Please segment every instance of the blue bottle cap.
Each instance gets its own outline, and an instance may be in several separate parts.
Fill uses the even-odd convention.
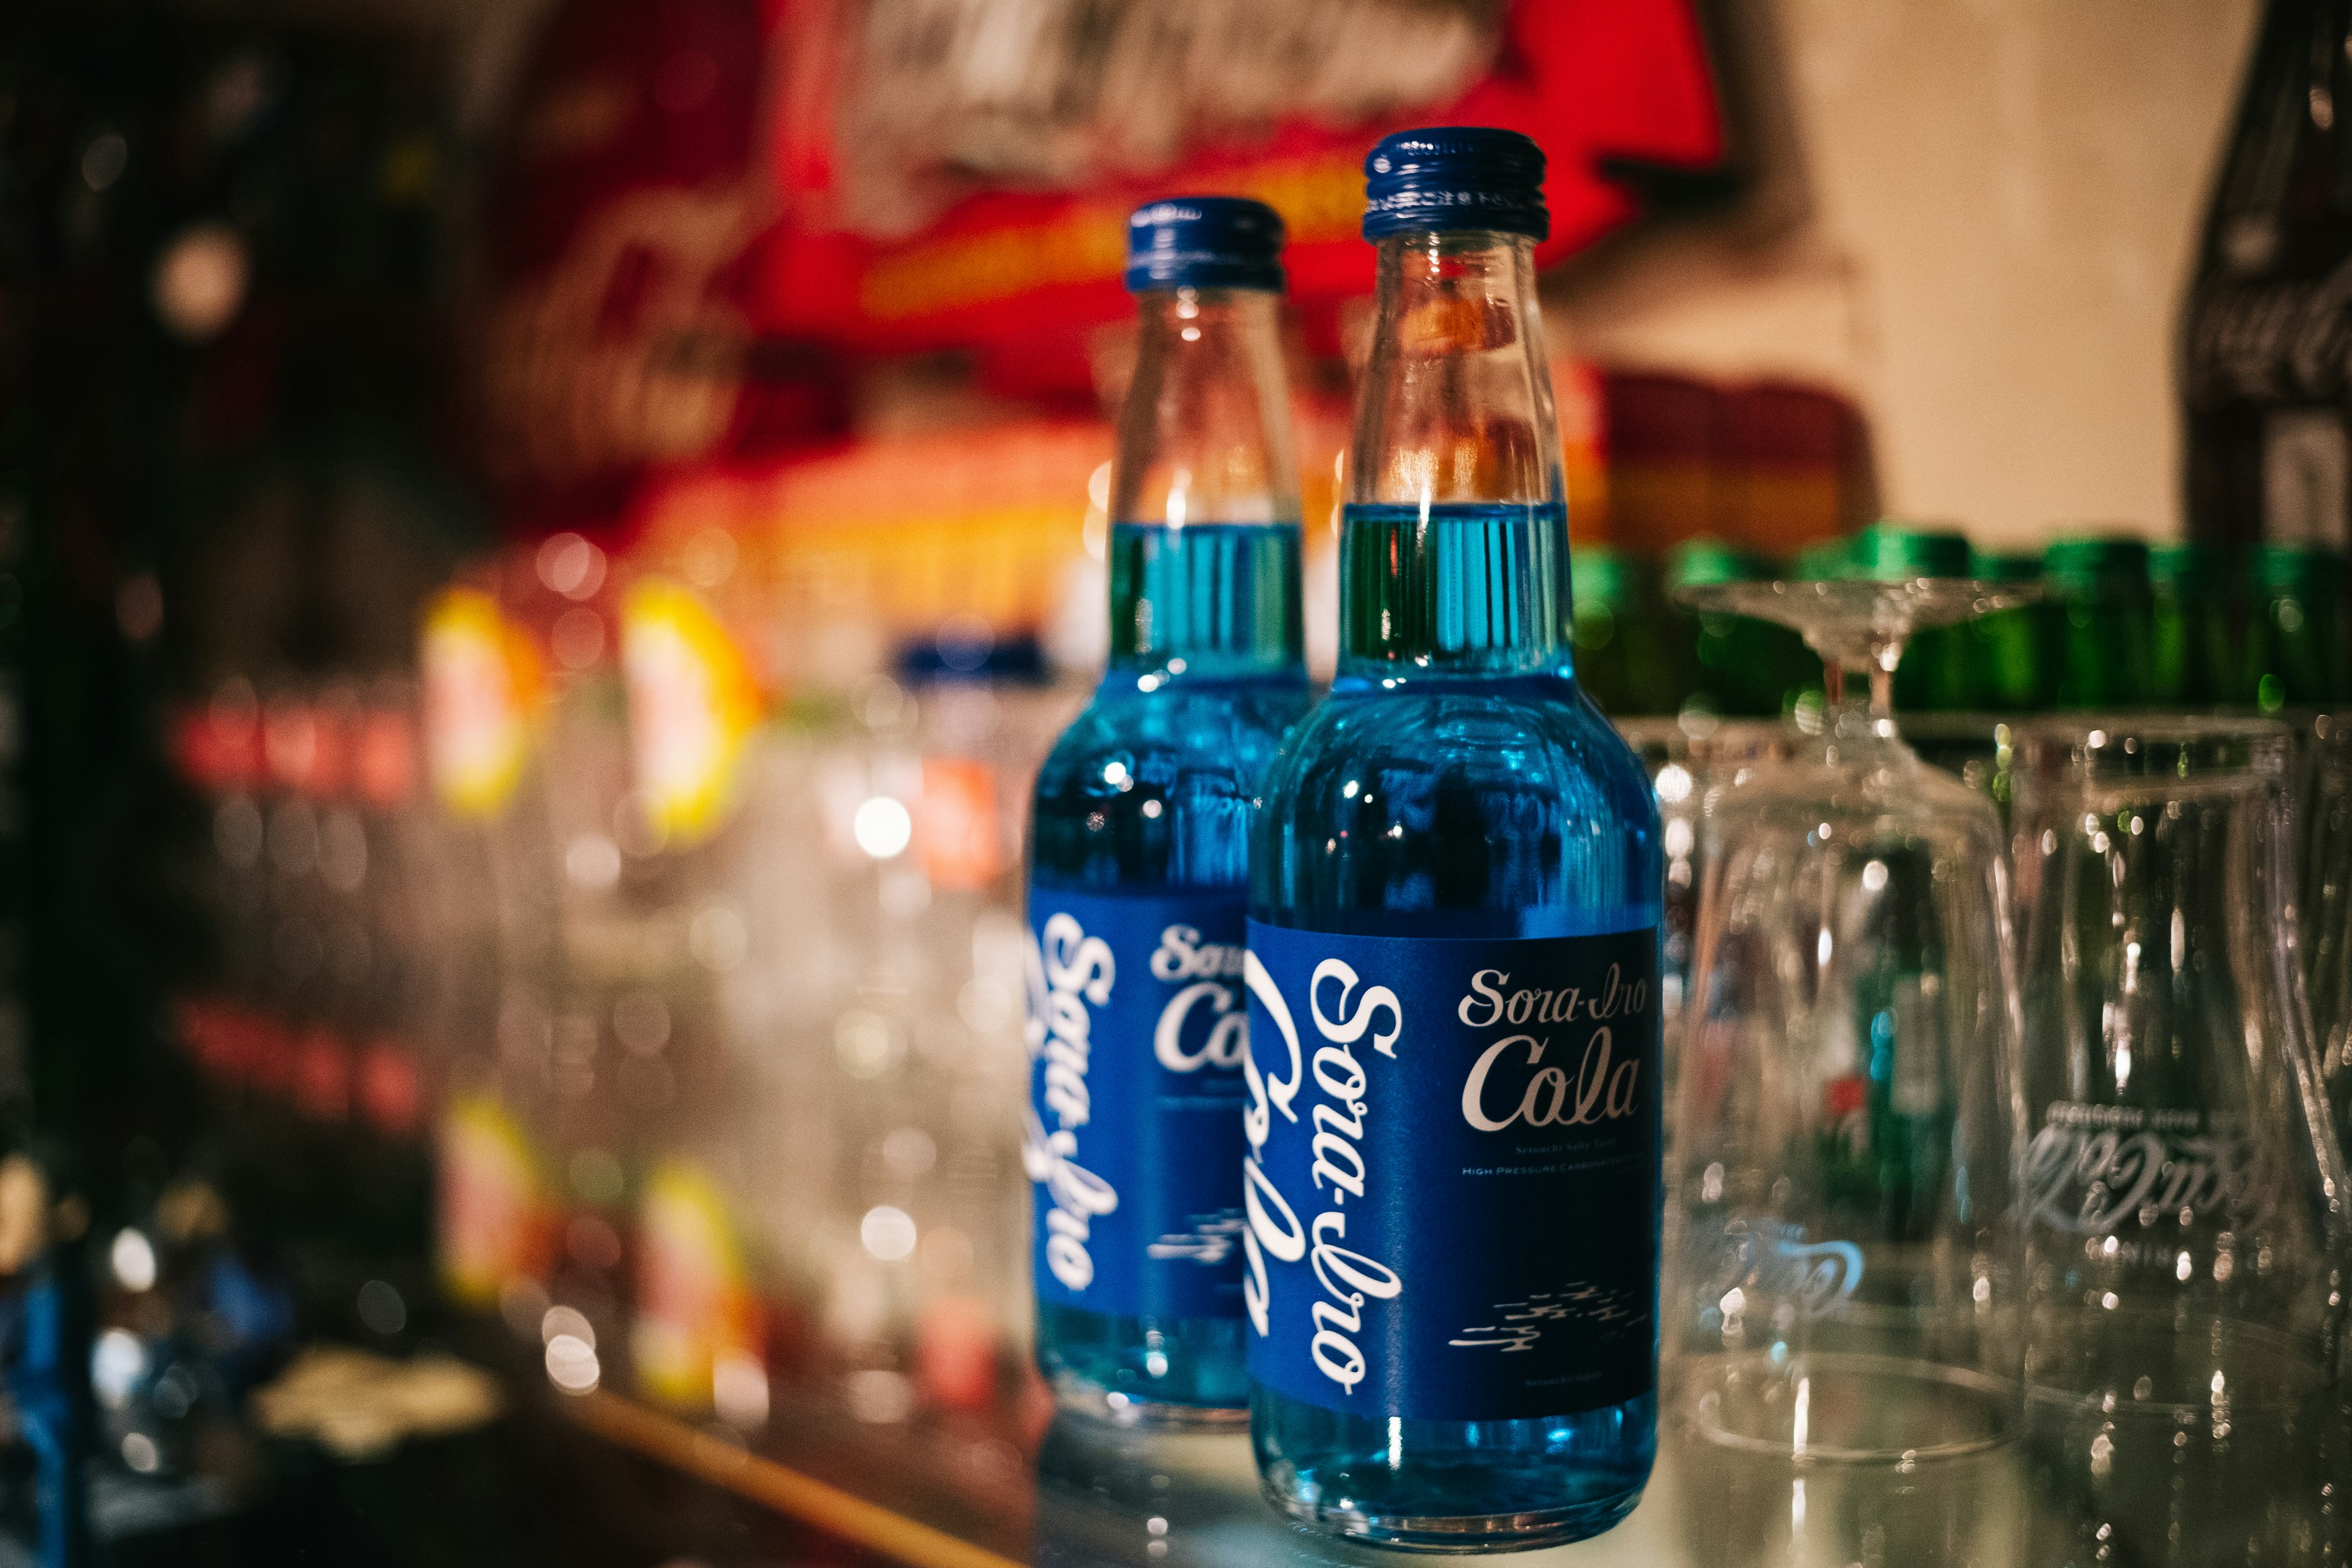
[[[1286,236],[1282,219],[1270,206],[1253,199],[1228,196],[1184,196],[1150,203],[1135,210],[1129,217],[1126,288],[1132,292],[1183,287],[1282,291],[1286,282],[1279,258]]]
[[[1437,127],[1402,132],[1381,140],[1366,160],[1367,204],[1361,232],[1369,241],[1404,230],[1492,230],[1548,238],[1549,224],[1541,187],[1547,161],[1536,142],[1520,132],[1489,127]]]

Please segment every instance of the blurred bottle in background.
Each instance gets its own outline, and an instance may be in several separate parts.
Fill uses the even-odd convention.
[[[1571,549],[1571,592],[1573,598],[1573,637],[1579,683],[1612,717],[1666,714],[1674,710],[1676,661],[1664,627],[1664,610],[1650,563],[1612,545],[1591,545]]]
[[[546,664],[541,645],[508,609],[515,595],[502,584],[516,563],[483,560],[426,604],[420,618],[418,652],[423,760],[445,875],[426,905],[444,952],[436,1026],[443,1097],[436,1120],[436,1268],[449,1298],[468,1309],[502,1310],[520,1332],[535,1335],[547,1307],[560,1193],[551,1159],[552,1068],[544,1026],[556,963],[558,896],[541,771],[546,764]]]
[[[2138,707],[2153,695],[2154,595],[2150,582],[2147,544],[2133,537],[2116,535],[2063,537],[2048,546],[2042,556],[2044,661],[2052,674],[2051,704],[2059,709],[2089,710]]]
[[[1819,661],[1795,632],[1760,620],[1711,611],[1701,613],[1677,607],[1667,617],[1682,663],[1678,679],[1679,708],[1727,717],[1773,717],[1789,712],[1801,691],[1820,686]],[[1669,598],[1683,586],[1768,579],[1772,574],[1764,560],[1715,538],[1688,539],[1669,556],[1665,574]]]
[[[0,1161],[0,1385],[7,1395],[16,1438],[32,1450],[35,1544],[39,1568],[79,1568],[91,1561],[88,1477],[94,1427],[91,1382],[92,1309],[89,1263],[83,1245],[88,1208],[66,1169],[70,1158],[53,1147],[46,1160],[21,1147]]]
[[[2342,116],[2352,94],[2352,8],[2345,0],[2273,0],[2267,6],[2208,214],[2198,267],[2184,312],[2179,370],[2184,407],[2189,530],[2196,539],[2237,546],[2266,541],[2344,550],[2352,541],[2352,439],[2347,439],[2347,352],[2352,328],[2341,269],[2352,255],[2352,157]]]
[[[2316,708],[2352,698],[2352,603],[2347,600],[2345,558],[2339,552],[2270,543],[2252,549],[2245,563],[2242,652],[2230,683],[2230,698],[2269,713]]]
[[[2049,680],[2040,628],[2042,607],[2031,603],[1998,611],[1962,624],[1971,647],[1976,699],[1988,711],[2018,716],[2036,711],[2046,703]],[[1969,574],[1980,580],[2000,583],[2037,583],[2042,574],[2038,555],[2024,552],[2007,552],[1971,549]]]
[[[2150,700],[2172,709],[2203,709],[2227,701],[2235,684],[2231,667],[2233,625],[2237,612],[2228,551],[2208,542],[2175,541],[2151,546],[2149,559],[2152,595]]]

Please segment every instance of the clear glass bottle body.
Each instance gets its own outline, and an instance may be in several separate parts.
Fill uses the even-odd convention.
[[[1256,925],[1360,937],[1523,939],[1654,931],[1660,921],[1659,819],[1643,767],[1576,684],[1569,634],[1570,586],[1559,453],[1528,240],[1491,232],[1408,232],[1381,242],[1378,327],[1358,411],[1342,529],[1340,658],[1330,697],[1286,739],[1253,825],[1252,919]],[[1517,1546],[1597,1534],[1630,1510],[1646,1483],[1654,1447],[1654,1394],[1538,1418],[1437,1420],[1345,1412],[1275,1392],[1261,1384],[1253,1397],[1252,1439],[1268,1498],[1297,1518],[1363,1538],[1407,1545]],[[1655,1234],[1655,1183],[1634,1197]]]
[[[1247,812],[1279,737],[1309,702],[1302,650],[1297,480],[1278,336],[1279,296],[1259,290],[1171,289],[1141,294],[1138,363],[1120,423],[1110,508],[1111,654],[1100,688],[1046,758],[1033,797],[1030,879],[1032,919],[1059,894],[1227,912],[1235,946],[1247,890]],[[1039,1295],[1038,1363],[1066,1405],[1118,1418],[1165,1424],[1239,1419],[1248,1394],[1236,1283],[1232,1310],[1192,1315],[1098,1310]],[[1142,1107],[1113,1135],[1140,1140],[1148,1161],[1192,1158],[1198,1150],[1161,1146],[1157,1138],[1191,1139],[1180,1121]],[[1098,1094],[1105,1050],[1123,1052],[1148,1075],[1156,1043],[1150,1036],[1093,1040]],[[1121,984],[1143,984],[1143,953],[1123,966]],[[1109,1123],[1098,1099],[1088,1145]],[[1040,1200],[1040,1247],[1051,1205]]]

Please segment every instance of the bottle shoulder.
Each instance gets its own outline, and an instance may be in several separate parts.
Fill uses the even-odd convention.
[[[1476,682],[1430,682],[1396,689],[1337,689],[1289,733],[1266,784],[1266,809],[1276,815],[1360,799],[1381,782],[1424,790],[1450,786],[1491,787],[1559,798],[1563,805],[1625,818],[1633,826],[1656,826],[1654,798],[1643,763],[1609,721],[1570,679],[1543,676]]]
[[[1538,677],[1338,691],[1286,737],[1253,815],[1250,867],[1254,919],[1310,930],[1407,936],[1570,935],[1638,929],[1655,923],[1663,868],[1659,819],[1646,771],[1610,724],[1569,680]]]
[[[1129,777],[1148,770],[1249,773],[1254,782],[1285,732],[1310,705],[1311,694],[1305,680],[1177,683],[1150,692],[1136,690],[1132,678],[1111,676],[1055,742],[1041,772],[1041,782],[1097,773],[1116,762]]]
[[[1034,885],[1108,891],[1215,891],[1238,899],[1247,880],[1248,816],[1280,737],[1310,699],[1304,682],[1187,683],[1147,692],[1136,690],[1129,675],[1124,692],[1109,682],[1062,735],[1041,769],[1031,802],[1030,873]]]

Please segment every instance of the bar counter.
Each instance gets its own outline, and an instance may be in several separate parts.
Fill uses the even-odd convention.
[[[1036,1441],[1017,1447],[1003,1432],[915,1425],[867,1426],[819,1402],[783,1396],[756,1440],[664,1413],[623,1394],[562,1394],[550,1390],[535,1397],[599,1436],[746,1498],[845,1544],[913,1568],[1086,1568],[1398,1563],[1458,1555],[1388,1550],[1344,1542],[1292,1526],[1262,1500],[1243,1435],[1151,1434],[1060,1414]],[[1693,1454],[1668,1436],[1643,1503],[1616,1529],[1580,1543],[1507,1554],[1531,1568],[1724,1568],[1727,1564],[1898,1563],[1925,1558],[1992,1565],[2069,1562],[2068,1538],[2097,1540],[2099,1527],[2061,1497],[2090,1504],[2089,1488],[2067,1488],[2052,1468],[2030,1467],[2031,1440],[1986,1458],[1902,1474],[1821,1467],[1803,1476],[1782,1462],[1755,1463],[1715,1447]],[[2113,1561],[2166,1561],[2134,1552]]]

